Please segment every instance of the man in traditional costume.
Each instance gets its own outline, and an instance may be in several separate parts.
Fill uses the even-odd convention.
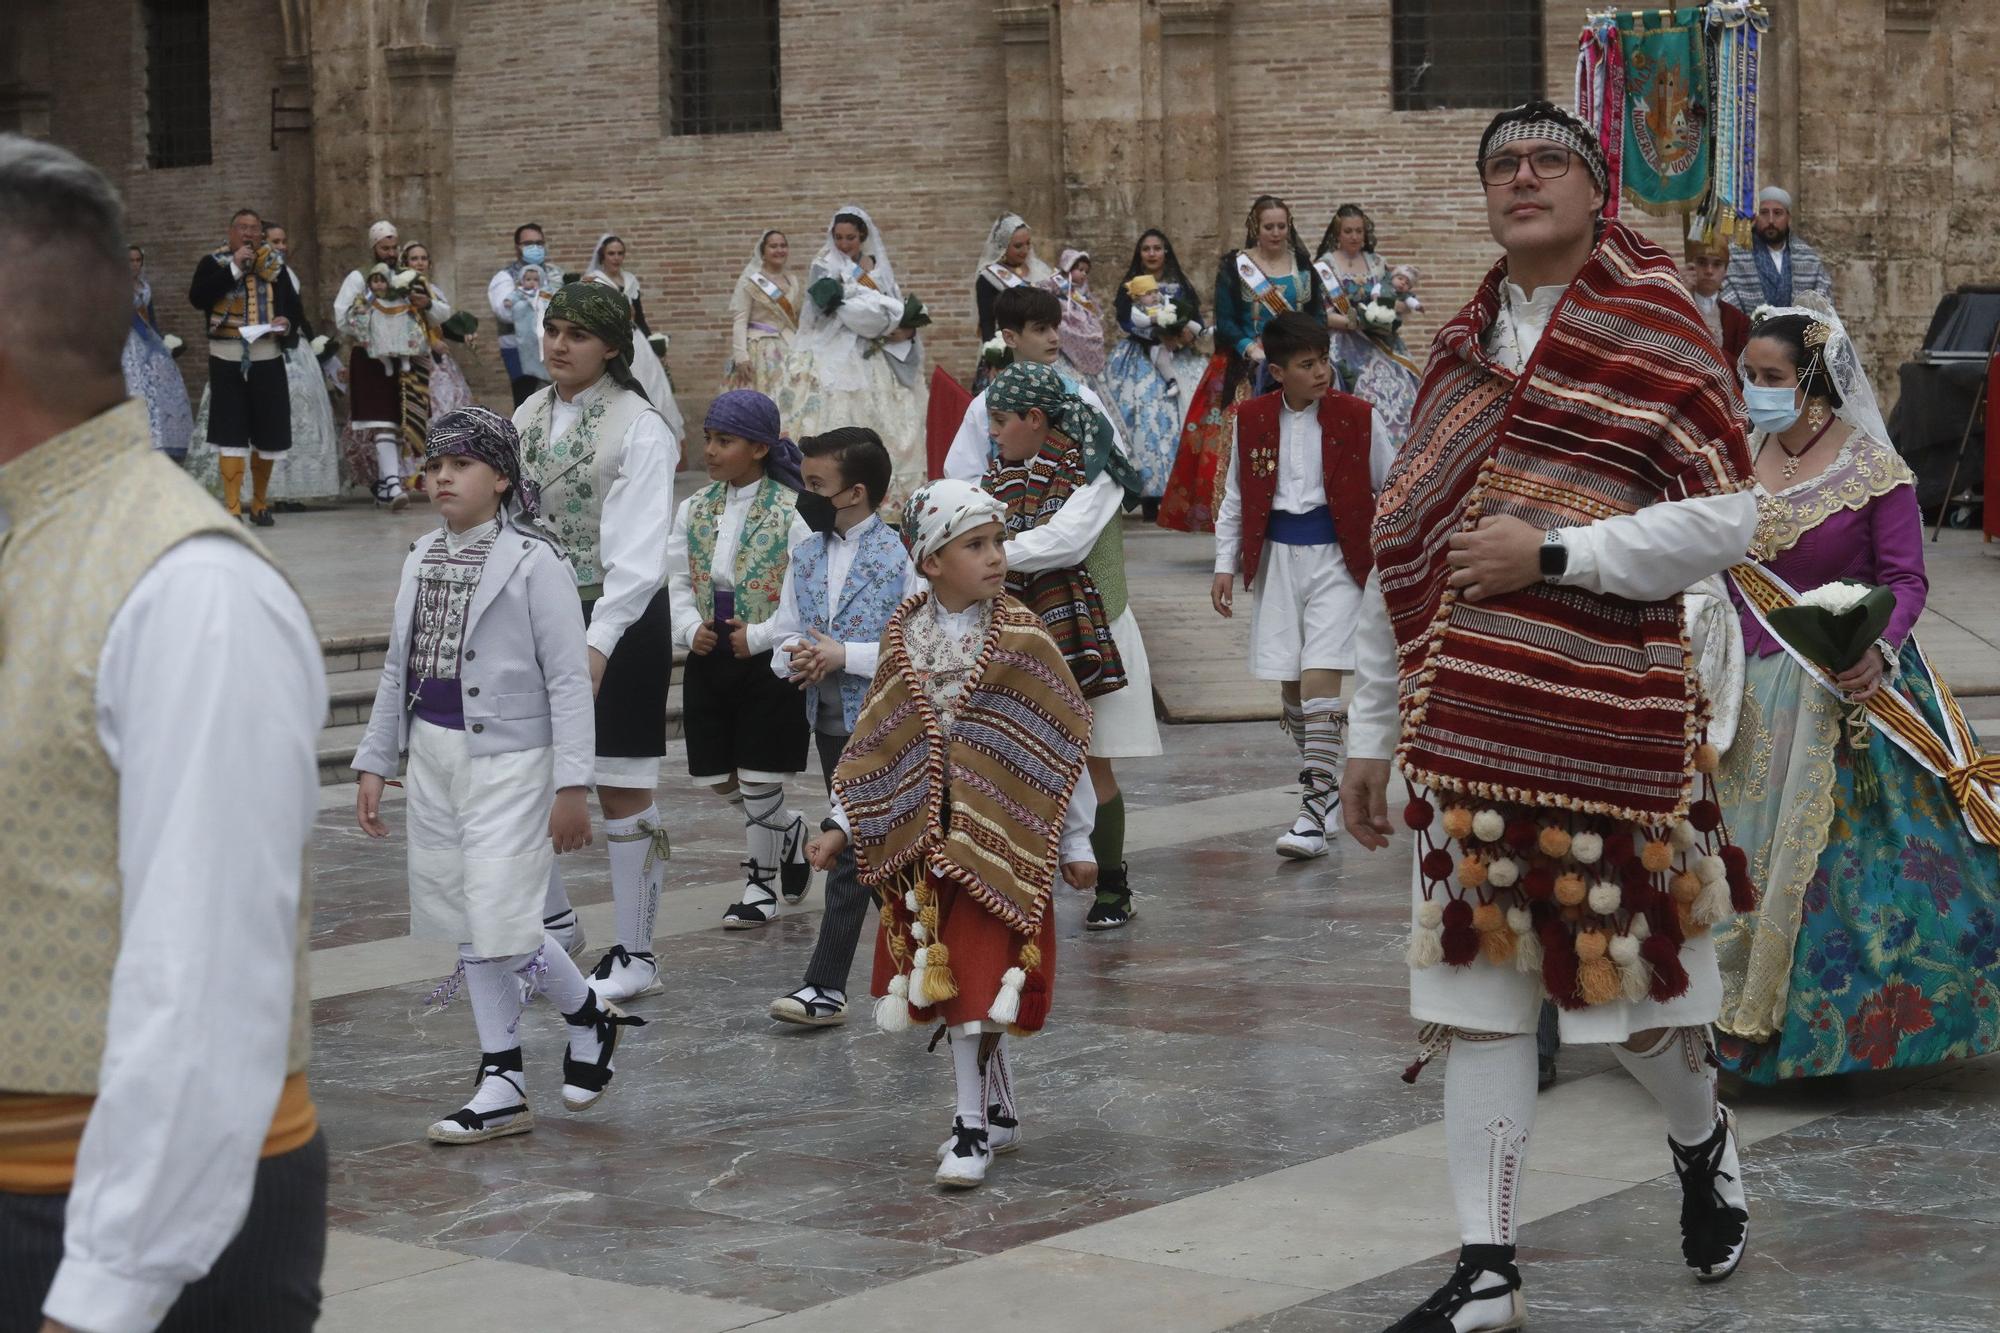
[[[1661,1105],[1682,1188],[1683,1257],[1705,1283],[1728,1278],[1744,1254],[1747,1219],[1733,1118],[1718,1107],[1707,1033],[1722,993],[1709,927],[1752,902],[1746,858],[1728,843],[1712,793],[1718,756],[1704,736],[1709,707],[1693,671],[1682,591],[1742,559],[1758,520],[1733,382],[1666,252],[1600,213],[1607,197],[1604,161],[1593,134],[1565,111],[1539,101],[1498,115],[1482,137],[1478,160],[1493,234],[1506,252],[1471,302],[1439,332],[1412,419],[1412,432],[1380,499],[1357,648],[1359,677],[1342,798],[1347,831],[1367,848],[1386,846],[1391,755],[1411,785],[1403,817],[1416,834],[1410,998],[1428,1057],[1449,1049],[1445,1093],[1448,1157],[1463,1246],[1451,1280],[1392,1328],[1398,1333],[1458,1333],[1523,1327],[1526,1317],[1514,1247],[1520,1183],[1535,1109],[1537,1020],[1545,995],[1560,1005],[1564,1042],[1603,1042]]]
[[[131,313],[121,206],[103,176],[65,150],[12,135],[0,142],[0,442],[0,799],[10,816],[0,828],[0,967],[21,1002],[0,1006],[0,1327],[223,1333],[306,1333],[317,1319],[325,1241],[326,1153],[305,1079],[310,1030],[306,951],[310,916],[302,859],[319,795],[315,747],[327,703],[320,647],[299,599],[246,532],[177,467],[152,451],[145,404],[127,400],[119,360]],[[237,263],[236,303],[264,303],[282,272],[262,265],[247,234],[214,264]]]
[[[1733,248],[1721,297],[1749,315],[1762,305],[1788,306],[1810,291],[1832,298],[1833,283],[1818,251],[1792,231],[1792,195],[1778,186],[1767,186],[1760,192],[1753,240],[1747,248]]]
[[[273,526],[267,494],[274,464],[291,446],[290,397],[284,354],[296,341],[304,315],[296,286],[286,277],[284,255],[263,242],[263,224],[254,210],[244,209],[233,215],[226,244],[199,260],[188,294],[192,306],[204,313],[209,343],[210,402],[207,439],[217,453],[225,508],[232,517],[241,517],[241,484],[247,461],[254,492],[248,520],[260,527]]]
[[[1712,339],[1721,351],[1724,363],[1734,373],[1750,334],[1751,321],[1747,313],[1723,298],[1722,291],[1730,261],[1729,245],[1721,236],[1712,233],[1700,240],[1689,238],[1685,243],[1685,278],[1696,307]]]

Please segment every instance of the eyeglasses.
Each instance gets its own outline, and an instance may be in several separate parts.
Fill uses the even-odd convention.
[[[1497,153],[1480,160],[1479,171],[1483,184],[1489,187],[1508,185],[1517,179],[1521,162],[1527,161],[1535,178],[1545,180],[1561,178],[1569,172],[1574,154],[1570,150],[1562,148],[1546,148],[1523,154]]]

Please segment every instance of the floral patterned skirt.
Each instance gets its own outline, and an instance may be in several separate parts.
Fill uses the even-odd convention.
[[[1189,532],[1212,532],[1224,489],[1231,436],[1231,417],[1236,406],[1251,394],[1252,367],[1220,351],[1213,356],[1194,393],[1181,430],[1180,441],[1160,507],[1158,522],[1162,527]]]
[[[1718,783],[1731,833],[1752,856],[1752,873],[1762,892],[1760,907],[1716,932],[1726,998],[1717,1032],[1724,1066],[1757,1084],[1973,1057],[2000,1048],[2000,852],[1971,837],[1947,788],[1877,730],[1858,756],[1845,738],[1841,707],[1786,654],[1747,661],[1743,721]],[[1938,697],[1912,641],[1903,647],[1900,691],[1945,735]],[[1855,793],[1856,764],[1873,767],[1880,795],[1864,805]]]
[[[1185,403],[1197,388],[1208,359],[1186,348],[1173,354],[1171,363],[1177,373],[1171,378],[1161,374],[1146,343],[1127,337],[1111,353],[1103,379],[1111,395],[1107,402],[1118,414],[1133,461],[1142,476],[1142,495],[1152,499],[1163,495],[1180,445]]]
[[[748,386],[776,401],[785,377],[785,366],[792,340],[790,334],[754,336],[747,338],[745,365],[750,381]],[[732,364],[720,391],[726,391],[740,386],[734,376],[739,368]]]

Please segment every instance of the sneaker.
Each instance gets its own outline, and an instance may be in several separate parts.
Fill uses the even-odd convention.
[[[808,838],[808,830],[804,816],[795,816],[783,835],[779,870],[781,894],[786,905],[796,905],[805,897],[809,889],[813,870],[805,857],[804,848]]]
[[[1683,1190],[1681,1221],[1684,1259],[1702,1284],[1725,1282],[1740,1264],[1747,1248],[1747,1201],[1742,1183],[1734,1116],[1724,1107],[1711,1136],[1701,1144],[1688,1147],[1668,1138],[1675,1169]]]
[[[587,936],[578,916],[573,908],[544,918],[544,930],[552,936],[573,961],[581,965],[582,956],[587,946]]]
[[[599,1002],[618,1003],[659,992],[663,989],[655,956],[648,952],[629,952],[621,945],[614,945],[600,960],[587,979],[588,985]]]
[[[967,1127],[962,1119],[954,1119],[953,1138],[942,1158],[934,1176],[936,1183],[949,1188],[964,1189],[976,1187],[983,1182],[992,1159],[988,1129]]]
[[[1496,1333],[1526,1328],[1527,1318],[1519,1273],[1514,1261],[1515,1246],[1463,1245],[1452,1277],[1421,1305],[1388,1328],[1384,1333]]]
[[[602,1098],[613,1076],[613,1056],[621,1026],[644,1026],[646,1020],[625,1013],[612,1004],[601,1002],[593,992],[576,1012],[564,1015],[564,1021],[571,1029],[564,1056],[562,1097],[567,1108],[576,1111],[587,1109]]]
[[[1276,841],[1276,851],[1280,856],[1295,860],[1310,860],[1325,856],[1329,849],[1324,827],[1309,815],[1302,813],[1290,830],[1280,835]]]
[[[270,528],[275,526],[275,521],[270,508],[254,508],[249,511],[248,522],[255,527],[264,528]]]
[[[522,1057],[519,1047],[505,1052],[482,1052],[480,1067],[475,1075],[475,1092],[471,1100],[458,1111],[429,1125],[426,1136],[430,1141],[445,1144],[467,1144],[527,1132],[534,1128],[534,1118],[526,1100],[522,1078]]]
[[[1137,910],[1133,904],[1127,865],[1121,862],[1115,869],[1101,869],[1095,900],[1086,917],[1085,926],[1088,931],[1118,930],[1137,917]]]
[[[989,1152],[995,1156],[1012,1153],[1021,1146],[1022,1136],[1018,1120],[1005,1115],[998,1104],[989,1107],[987,1126]],[[955,1129],[954,1136],[941,1143],[938,1149],[938,1156],[942,1159],[951,1153],[958,1140]]]
[[[841,1025],[846,1021],[847,1004],[843,993],[812,985],[806,985],[792,993],[772,1001],[768,1007],[769,1014],[774,1020],[802,1026],[821,1027]]]

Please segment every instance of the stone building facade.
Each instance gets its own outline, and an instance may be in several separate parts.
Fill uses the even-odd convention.
[[[316,318],[364,249],[368,222],[384,215],[432,247],[446,292],[483,315],[484,280],[510,256],[511,228],[530,219],[547,228],[552,258],[575,271],[602,230],[622,234],[686,406],[696,411],[714,389],[727,351],[727,293],[764,227],[786,229],[802,268],[837,204],[860,202],[880,223],[905,286],[933,307],[932,359],[964,378],[974,355],[971,274],[990,220],[1009,208],[1031,219],[1044,255],[1075,242],[1096,254],[1099,291],[1113,289],[1142,227],[1161,224],[1205,293],[1218,253],[1240,242],[1246,204],[1260,191],[1288,198],[1310,246],[1339,202],[1360,201],[1376,219],[1381,252],[1424,269],[1428,313],[1411,332],[1416,343],[1466,296],[1493,256],[1470,160],[1491,106],[1399,111],[1391,37],[1405,0],[787,0],[777,6],[782,128],[758,133],[674,134],[672,34],[698,8],[722,22],[758,6],[670,0],[206,0],[211,81],[207,164],[149,166],[148,23],[191,0],[49,0],[0,13],[0,125],[71,145],[108,171],[126,192],[135,240],[147,247],[165,326],[192,339],[199,322],[177,295],[198,254],[217,244],[231,211],[246,204],[289,224]],[[1762,177],[1793,189],[1800,231],[1829,257],[1841,306],[1887,394],[1941,294],[1957,283],[2000,278],[1999,7],[1986,0],[1770,0]],[[1509,0],[1516,38],[1539,31],[1542,87],[1567,103],[1582,4]],[[504,402],[504,380],[489,341],[468,369],[481,395]],[[1423,0],[1435,17],[1499,6]],[[1671,220],[1641,224],[1670,241]]]

